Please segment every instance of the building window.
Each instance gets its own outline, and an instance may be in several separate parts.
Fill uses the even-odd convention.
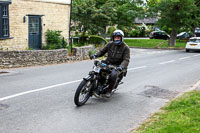
[[[0,3],[0,38],[8,38],[9,36],[9,7],[8,9],[9,5],[6,3]]]

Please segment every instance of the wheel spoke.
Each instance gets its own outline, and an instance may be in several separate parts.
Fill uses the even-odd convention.
[[[80,93],[79,100],[80,102],[84,102],[84,101],[88,95],[89,91],[89,90],[91,83],[92,82],[88,81],[83,88]]]

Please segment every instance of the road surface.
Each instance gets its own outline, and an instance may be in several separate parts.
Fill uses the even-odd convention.
[[[123,78],[124,84],[120,85],[117,92],[115,93],[111,99],[102,99],[90,98],[84,106],[77,108],[74,104],[73,100],[75,91],[82,78],[91,70],[93,62],[89,60],[85,61],[64,64],[23,68],[3,70],[10,73],[0,74],[0,133],[84,133],[127,133],[139,125],[143,121],[166,104],[166,102],[182,92],[188,89],[200,79],[200,53],[196,52],[192,53],[187,53],[182,50],[164,50],[142,49],[131,49],[131,61],[129,67],[127,77]]]

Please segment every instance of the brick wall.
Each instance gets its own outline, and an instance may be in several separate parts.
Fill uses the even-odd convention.
[[[93,45],[88,46],[75,48],[72,50],[74,51],[73,56],[69,56],[67,51],[66,49],[52,50],[39,50],[21,51],[0,51],[0,68],[10,68],[23,67],[41,65],[54,64],[65,63],[80,60],[84,60],[89,58],[89,51],[93,50],[94,49]]]
[[[45,33],[47,29],[54,30],[58,30],[62,31],[62,35],[66,38],[68,38],[69,28],[69,26],[70,6],[66,4],[44,2],[40,2],[32,0],[12,0],[12,4],[9,5],[9,10],[10,30],[10,37],[14,37],[12,39],[0,40],[0,50],[24,50],[28,49],[28,16],[25,15],[29,15],[27,14],[36,15],[45,15],[43,16],[42,17],[42,43],[45,44]],[[26,18],[26,22],[24,24],[23,19],[24,15]]]

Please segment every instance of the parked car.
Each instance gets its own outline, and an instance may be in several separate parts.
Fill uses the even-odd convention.
[[[185,32],[182,32],[178,34],[176,38],[182,40],[180,39],[185,39],[186,40],[190,38],[191,37],[189,33]]]
[[[189,52],[191,50],[200,50],[200,37],[194,37],[190,38],[186,45],[186,49],[185,47],[186,52]]]
[[[194,32],[196,37],[200,37],[200,28],[195,28],[195,32]]]
[[[165,39],[165,40],[169,39],[170,36],[166,33],[163,31],[154,31],[150,33],[149,38],[152,39]]]

